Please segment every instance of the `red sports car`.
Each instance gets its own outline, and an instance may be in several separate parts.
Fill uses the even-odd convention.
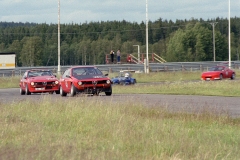
[[[236,75],[234,70],[227,68],[229,67],[223,66],[217,66],[210,68],[209,71],[205,72],[202,73],[201,78],[203,80],[221,80],[225,78],[235,79],[235,77]]]
[[[66,96],[69,92],[70,96],[72,96],[76,95],[78,93],[92,94],[99,95],[100,92],[105,92],[106,97],[107,96],[111,96],[112,94],[112,81],[108,78],[108,74],[104,75],[103,74],[97,67],[93,66],[75,66],[77,67],[73,67],[66,70],[60,79],[60,92],[61,96]]]
[[[27,70],[24,74],[20,81],[19,86],[20,84],[20,94],[23,95],[25,94],[29,95],[32,93],[41,93],[48,92],[52,94],[54,91],[56,94],[60,94],[59,87],[59,82],[55,75],[50,71],[48,70]]]

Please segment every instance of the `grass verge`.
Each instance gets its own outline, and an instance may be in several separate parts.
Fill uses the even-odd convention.
[[[83,97],[75,98],[70,101],[63,98],[56,100],[51,100],[49,95],[47,95],[37,101],[22,101],[18,103],[4,104],[0,104],[0,122],[1,126],[0,131],[0,159],[6,160],[13,159],[64,159],[200,159],[238,159],[240,156],[240,123],[239,119],[232,119],[227,115],[216,115],[209,112],[192,114],[178,113],[169,113],[164,106],[155,106],[159,108],[146,108],[137,103],[132,100],[124,103],[117,103],[113,101],[104,102],[92,97]]]
[[[139,83],[134,85],[128,86],[114,85],[113,88],[113,93],[120,93],[141,94],[141,93],[148,94],[163,94],[184,95],[196,95],[217,96],[240,96],[240,88],[239,81],[237,80],[225,80],[219,81],[205,81],[187,82],[183,82],[181,81],[177,82],[155,83],[139,84]]]

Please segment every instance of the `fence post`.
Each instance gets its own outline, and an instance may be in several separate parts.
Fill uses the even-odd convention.
[[[12,71],[12,77],[16,76],[15,75],[15,71],[13,69]]]
[[[109,73],[112,73],[112,68],[109,68]]]

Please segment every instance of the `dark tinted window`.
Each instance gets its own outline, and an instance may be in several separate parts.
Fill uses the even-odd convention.
[[[50,71],[40,70],[37,70],[33,71],[29,71],[28,73],[28,77],[32,77],[43,76],[53,76],[52,72]]]
[[[98,68],[92,67],[82,67],[80,68],[73,68],[72,73],[73,76],[90,75],[102,75],[102,73]]]

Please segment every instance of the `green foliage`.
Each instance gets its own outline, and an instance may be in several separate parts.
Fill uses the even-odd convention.
[[[24,37],[24,39],[22,41],[23,47],[20,54],[20,60],[24,67],[25,66],[40,66],[42,65],[42,61],[43,45],[40,37],[36,36],[32,37]]]
[[[116,51],[117,49],[121,49],[123,63],[128,54],[137,53],[136,47],[132,45],[140,45],[140,51],[144,54],[146,50],[146,27],[144,22],[139,23],[131,23],[124,20],[122,21],[94,22],[79,24],[61,24],[60,28],[61,30],[60,36],[61,50],[61,65],[101,64],[105,64],[105,58],[112,49]],[[149,53],[155,53],[168,61],[213,61],[213,41],[212,26],[208,23],[202,20],[193,19],[189,20],[176,20],[176,22],[164,20],[160,18],[156,22],[149,21]],[[23,66],[56,65],[58,61],[58,24],[15,23],[0,22],[0,52],[16,52],[17,66]],[[228,34],[227,30],[228,24],[228,19],[216,18],[217,24],[215,28],[216,61],[223,61],[228,59],[227,53],[228,49]],[[232,60],[238,60],[239,38],[239,17],[232,18],[231,48]]]
[[[202,26],[200,22],[195,24],[196,25],[188,24],[185,30],[179,29],[171,38],[169,42],[167,53],[166,61],[212,61],[213,59],[213,54],[209,53],[213,53],[212,32],[212,31],[207,28]],[[227,43],[226,42],[224,37],[219,34],[219,32],[216,32],[215,41],[217,60],[226,60]]]

